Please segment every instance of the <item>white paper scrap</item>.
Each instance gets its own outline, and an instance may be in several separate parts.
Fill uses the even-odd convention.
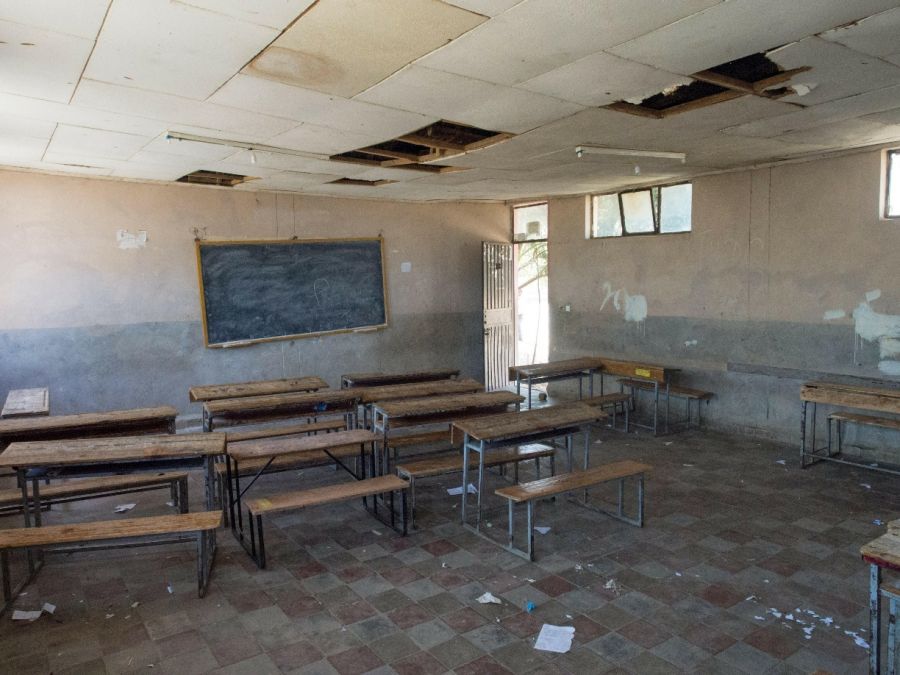
[[[448,488],[447,491],[448,495],[455,496],[462,495],[463,486],[458,486],[460,487]],[[467,492],[470,494],[477,494],[477,488],[471,483],[469,483]]]
[[[780,460],[776,460],[775,464],[786,465],[786,460],[782,459]]]
[[[42,611],[40,610],[29,611],[23,610],[14,610],[12,616],[12,620],[17,621],[33,621],[41,617]]]
[[[54,614],[56,607],[53,603],[45,602],[42,607],[42,611],[45,612],[49,614]]]
[[[565,653],[570,650],[574,636],[575,628],[570,626],[558,626],[544,623],[535,644],[535,649],[558,653]]]
[[[543,535],[546,535],[551,529],[551,527],[547,526],[536,526],[535,525],[534,530]]]
[[[114,513],[123,513],[135,508],[136,504],[134,503],[123,504],[117,505],[114,509]]]
[[[477,601],[482,604],[502,604],[502,601],[491,593],[486,591],[485,593],[477,598]]]

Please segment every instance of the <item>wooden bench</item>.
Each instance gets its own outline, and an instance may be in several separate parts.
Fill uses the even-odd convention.
[[[345,420],[333,419],[314,422],[276,426],[244,431],[226,431],[226,444],[236,443],[265,438],[306,435],[322,432],[340,431],[346,429]]]
[[[459,376],[459,369],[449,368],[443,368],[401,373],[381,373],[375,372],[342,374],[341,379],[341,388],[376,386],[422,382],[428,381],[452,379]]]
[[[303,377],[213,385],[192,386],[189,390],[189,401],[194,402],[203,402],[212,400],[293,392],[306,392],[327,389],[328,385],[323,379],[317,376],[305,376]]]
[[[415,485],[417,479],[462,472],[463,460],[461,453],[419,460],[396,467],[397,474],[409,481],[410,491],[410,516],[411,524],[415,529]],[[510,463],[514,464],[514,482],[519,483],[519,463],[523,461],[534,460],[536,475],[540,479],[540,458],[550,458],[550,474],[555,475],[555,450],[550,446],[542,444],[529,444],[501,450],[487,454],[484,463],[484,467],[504,466]],[[473,455],[469,461],[469,469],[477,469],[479,465],[478,457]]]
[[[673,425],[688,428],[699,428],[701,421],[701,407],[700,402],[704,401],[708,404],[709,400],[713,397],[713,393],[693,388],[667,383],[665,393],[667,409],[666,416],[666,423],[668,427],[668,402],[670,397],[684,399],[686,403],[686,415],[684,419],[674,422]],[[622,378],[618,380],[622,387],[627,387],[633,390],[654,391],[654,383],[639,379],[631,378]],[[697,416],[694,422],[692,402],[696,402]]]
[[[359,399],[359,395],[339,390],[325,390],[309,392],[292,392],[259,396],[253,396],[210,400],[203,403],[202,414],[203,430],[208,432],[219,426],[234,426],[244,424],[253,424],[278,420],[305,418],[309,421],[318,421],[319,416],[331,416],[342,415],[349,428],[355,427],[355,421]]]
[[[171,472],[158,474],[140,474],[78,479],[46,486],[40,489],[39,496],[40,506],[140,492],[167,487],[171,490],[173,504],[185,514],[188,510],[188,474],[183,472]],[[23,494],[21,489],[0,490],[0,508],[22,506]],[[33,502],[33,494],[28,494],[29,503]]]
[[[37,565],[29,564],[29,573],[25,581],[13,590],[9,570],[9,551],[16,549],[28,549],[30,564],[32,560],[31,549],[35,548],[55,550],[59,546],[70,544],[95,544],[80,550],[91,550],[105,546],[114,545],[118,546],[132,544],[145,545],[182,542],[193,538],[198,544],[198,596],[203,597],[207,589],[215,551],[215,530],[221,525],[221,513],[217,511],[202,512],[36,527],[30,527],[0,530],[0,569],[5,603],[4,610],[11,604],[21,591],[34,577],[42,565],[42,555]],[[79,549],[67,548],[66,552]]]
[[[639,527],[643,526],[644,490],[644,474],[651,470],[652,466],[631,460],[621,460],[581,471],[561,474],[526,483],[496,489],[495,494],[508,500],[508,550],[531,561],[534,560],[533,504],[535,500],[547,498],[577,490],[584,490],[584,498],[579,504]],[[618,481],[618,506],[615,512],[587,504],[587,488],[611,481]],[[523,502],[527,505],[527,550],[514,547],[514,505]],[[636,514],[633,518],[624,514],[624,483],[627,478],[636,478],[637,484]]]
[[[886,429],[900,432],[900,419],[847,412],[831,412],[827,418],[828,425],[827,430],[827,452],[829,457],[842,452],[843,427],[848,423]],[[837,452],[832,451],[833,427],[837,438]]]
[[[612,429],[616,428],[617,413],[621,413],[624,419],[624,431],[627,432],[629,428],[629,413],[632,406],[632,395],[624,392],[615,392],[581,400],[583,403],[603,409],[612,409]]]
[[[291,510],[295,510],[362,498],[368,510],[366,499],[373,496],[371,513],[396,530],[394,500],[394,492],[401,494],[401,533],[405,536],[407,532],[407,492],[410,483],[396,475],[386,475],[377,477],[297,491],[283,493],[263,498],[257,498],[245,501],[250,525],[250,554],[260,568],[266,567],[266,558],[262,519],[264,515]],[[378,513],[378,495],[390,493],[390,501],[386,503],[390,511],[390,521],[386,522]]]

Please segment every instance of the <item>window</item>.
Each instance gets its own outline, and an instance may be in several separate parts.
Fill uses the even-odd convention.
[[[588,236],[592,238],[614,237],[626,235],[690,232],[691,228],[692,183],[682,183],[674,185],[659,186],[617,193],[593,196],[591,203],[592,207],[591,227]]]
[[[885,207],[884,218],[900,218],[900,150],[892,150],[887,153],[887,171],[886,184]]]
[[[515,242],[541,240],[546,240],[548,236],[548,203],[541,203],[524,206],[514,207],[513,212],[513,237]]]

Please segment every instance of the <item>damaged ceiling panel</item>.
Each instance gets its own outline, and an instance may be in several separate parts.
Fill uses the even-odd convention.
[[[101,26],[111,0],[79,0],[79,2],[59,2],[59,0],[29,0],[25,2],[12,1],[0,2],[0,20],[73,36],[94,40]]]
[[[350,97],[370,87],[413,60],[443,45],[485,21],[485,17],[436,0],[380,0],[376,2],[353,0],[330,0],[316,4],[244,69],[245,73],[321,92]]]
[[[838,43],[861,53],[879,57],[889,62],[900,65],[900,41],[898,37],[900,33],[900,8],[896,8],[825,32],[820,35],[823,39]]]
[[[183,4],[228,16],[243,21],[279,30],[290,23],[317,1],[315,0],[254,0],[250,3],[246,0],[178,0]]]
[[[619,56],[674,72],[689,74],[753,53],[766,51],[836,26],[892,8],[896,3],[891,0],[807,0],[729,0],[679,21],[607,50]]]
[[[482,15],[493,17],[505,11],[522,2],[524,0],[441,0],[446,3]]]
[[[794,68],[801,65],[810,67],[810,71],[792,81],[792,85],[800,83],[801,87],[795,87],[796,93],[786,96],[784,100],[810,106],[873,90],[900,84],[900,66],[855,51],[845,46],[816,37],[809,37],[768,53],[771,59],[786,69]]]

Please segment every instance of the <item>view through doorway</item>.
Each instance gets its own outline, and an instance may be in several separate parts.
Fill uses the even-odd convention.
[[[516,288],[515,302],[516,318],[516,349],[515,364],[522,365],[547,362],[549,355],[548,245],[548,206],[546,202],[513,207],[513,218]]]

